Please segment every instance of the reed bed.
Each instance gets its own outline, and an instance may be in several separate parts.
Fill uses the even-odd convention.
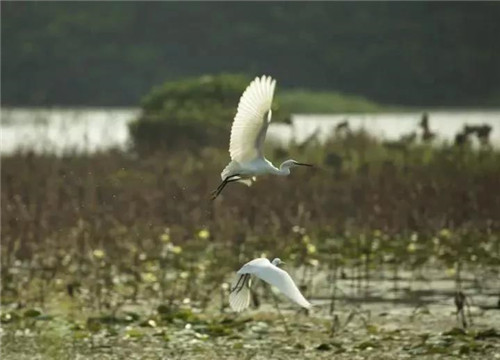
[[[142,303],[169,321],[176,316],[184,320],[194,315],[185,308],[212,309],[227,312],[227,284],[232,273],[243,263],[257,256],[278,256],[288,262],[289,268],[309,298],[330,301],[329,313],[335,313],[335,301],[343,296],[334,283],[340,279],[350,279],[362,300],[364,287],[377,277],[390,276],[397,283],[399,273],[406,271],[417,276],[431,268],[455,280],[457,292],[461,289],[462,273],[473,274],[478,283],[498,275],[500,259],[500,197],[498,193],[500,174],[500,152],[486,145],[474,150],[469,145],[385,144],[364,133],[336,133],[325,143],[292,144],[289,149],[269,148],[267,154],[275,161],[292,158],[317,164],[313,170],[297,169],[288,178],[262,177],[250,188],[237,184],[229,185],[220,198],[210,201],[210,193],[219,183],[219,174],[228,157],[227,152],[214,147],[143,154],[130,151],[109,151],[91,154],[78,153],[57,155],[22,152],[2,157],[1,191],[2,279],[3,322],[10,322],[18,309],[36,309],[32,315],[66,310],[78,323],[85,312],[83,329],[92,333],[96,321],[102,324],[104,315],[116,320],[127,306]]]
[[[430,263],[446,267],[497,265],[500,258],[500,198],[497,193],[500,176],[500,153],[489,148],[474,150],[462,147],[414,145],[396,149],[386,146],[364,133],[333,136],[326,145],[312,144],[292,146],[288,151],[276,150],[273,157],[278,160],[293,157],[318,164],[313,171],[298,169],[290,178],[262,178],[251,188],[237,185],[229,186],[220,199],[209,201],[209,193],[219,182],[219,172],[227,157],[224,151],[207,147],[193,152],[180,150],[139,156],[130,152],[112,151],[88,155],[74,154],[59,156],[46,154],[18,153],[2,158],[2,258],[4,295],[18,296],[29,287],[22,286],[11,269],[21,268],[32,272],[29,281],[62,277],[63,284],[92,282],[88,275],[97,271],[96,262],[111,267],[94,275],[114,286],[117,278],[127,277],[126,284],[140,279],[149,263],[184,270],[190,280],[202,276],[210,276],[222,283],[223,274],[236,268],[241,262],[264,253],[290,259],[296,267],[304,265],[329,266],[334,258],[339,264],[356,265],[363,260],[366,271],[387,261],[415,267],[426,266]],[[182,296],[201,288],[191,286]],[[204,281],[206,287],[217,284]]]

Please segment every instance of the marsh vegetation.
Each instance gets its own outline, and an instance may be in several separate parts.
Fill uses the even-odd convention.
[[[10,2],[2,2],[1,279],[1,358],[5,360],[36,359],[313,359],[500,358],[500,197],[498,193],[500,174],[499,126],[500,80],[499,3],[251,2],[244,4],[188,2]],[[220,172],[228,161],[229,131],[242,93],[252,78],[269,74],[279,82],[272,106],[275,138],[268,136],[266,156],[277,163],[291,158],[316,165],[313,170],[296,168],[288,178],[262,177],[251,188],[231,183],[214,202],[209,196],[220,182]],[[309,311],[299,309],[261,281],[253,284],[250,309],[237,315],[228,307],[228,292],[236,270],[252,258],[278,256],[313,308]]]
[[[387,350],[397,355],[454,353],[480,357],[499,351],[495,322],[500,256],[498,182],[500,175],[500,153],[486,145],[475,151],[466,144],[434,147],[424,143],[385,144],[362,132],[355,133],[339,129],[324,146],[317,143],[294,144],[288,149],[268,148],[269,157],[276,161],[295,156],[318,165],[314,171],[296,171],[289,178],[262,178],[251,188],[232,184],[217,201],[209,201],[210,191],[218,184],[220,168],[227,160],[227,151],[205,146],[196,152],[178,149],[138,155],[134,152],[108,151],[90,155],[80,154],[53,155],[22,152],[2,157],[2,353],[7,358],[70,358],[121,358],[131,356],[142,358],[240,357],[317,358],[364,356],[382,357]],[[307,315],[279,300],[286,322],[277,315],[269,288],[256,285],[253,311],[237,316],[229,310],[227,301],[228,285],[236,269],[252,257],[278,255],[287,262],[287,268],[306,295],[317,307]],[[453,300],[457,291],[464,293],[474,311],[466,315],[467,329],[455,318]]]

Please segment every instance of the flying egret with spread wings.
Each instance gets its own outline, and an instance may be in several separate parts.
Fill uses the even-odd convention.
[[[250,300],[250,280],[252,275],[257,277],[266,282],[276,287],[291,300],[303,307],[308,309],[312,306],[303,296],[288,273],[277,266],[283,263],[279,258],[275,258],[272,262],[265,258],[257,258],[245,264],[237,273],[237,277],[233,284],[229,297],[229,301],[231,308],[235,311],[240,312],[249,306]]]
[[[313,166],[293,160],[286,160],[277,168],[263,156],[263,146],[267,131],[272,115],[271,108],[276,81],[267,75],[253,80],[246,89],[240,99],[236,115],[232,124],[229,151],[231,160],[221,173],[222,182],[212,194],[212,199],[216,198],[228,183],[237,181],[250,186],[257,175],[270,174],[284,176],[290,175],[290,168],[297,166]]]

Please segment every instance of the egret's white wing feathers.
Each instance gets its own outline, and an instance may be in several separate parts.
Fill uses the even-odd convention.
[[[247,278],[243,275],[239,275],[235,280],[232,285],[231,290],[229,297],[229,304],[233,310],[239,312],[245,309],[249,306],[250,302],[250,289]]]
[[[246,274],[251,274],[276,287],[291,300],[305,308],[309,308],[312,306],[304,297],[299,290],[290,276],[287,272],[270,263],[268,259],[262,258],[255,259],[244,265],[238,272],[239,275]]]
[[[269,123],[271,120],[271,108],[276,81],[267,75],[260,78],[255,78],[246,89],[240,99],[236,116],[233,122],[231,132],[229,152],[232,160],[242,163],[253,160],[258,156],[262,156],[262,149]]]
[[[268,283],[276,287],[291,300],[295,302],[299,305],[306,308],[310,308],[311,304],[306,300],[297,287],[290,276],[287,272],[269,263],[269,266],[258,270],[255,275]]]

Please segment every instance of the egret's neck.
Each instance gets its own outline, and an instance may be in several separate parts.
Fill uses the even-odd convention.
[[[276,173],[277,175],[286,176],[290,174],[290,170],[291,164],[286,161],[281,164],[279,169],[276,169],[277,172]]]

